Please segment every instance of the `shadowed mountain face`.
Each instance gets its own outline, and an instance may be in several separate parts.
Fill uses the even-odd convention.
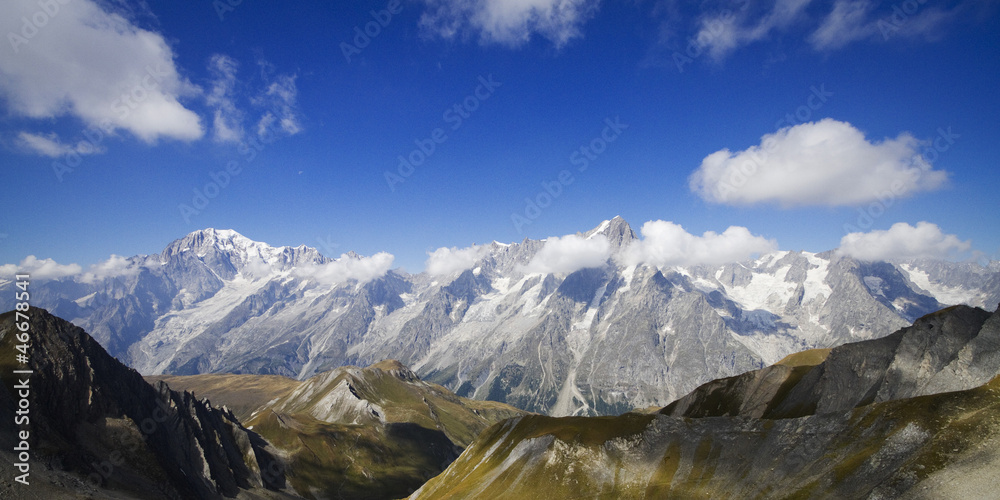
[[[29,310],[30,323],[30,359],[27,365],[13,364],[15,326],[13,312],[0,316],[0,352],[7,354],[1,367],[4,387],[0,391],[0,433],[3,443],[1,468],[5,477],[13,477],[11,452],[18,429],[29,429],[33,463],[30,486],[14,485],[20,493],[53,499],[75,493],[124,498],[219,498],[252,493],[270,498],[286,485],[284,475],[267,444],[256,434],[243,428],[230,411],[213,407],[189,393],[177,393],[162,385],[151,387],[138,373],[115,360],[83,330],[40,309]],[[30,369],[30,424],[26,427],[17,427],[14,422],[15,405],[19,399],[13,387],[18,383],[12,369]]]
[[[969,307],[954,307],[928,315],[888,337],[846,345],[827,351],[807,351],[788,358],[774,366],[706,384],[656,414],[626,414],[618,417],[560,418],[528,416],[503,422],[488,429],[446,471],[423,486],[411,498],[828,498],[963,498],[995,495],[1000,455],[1000,315]]]
[[[273,247],[227,230],[201,229],[173,242],[159,254],[131,257],[115,275],[70,277],[33,283],[32,302],[90,331],[110,353],[146,375],[221,373],[273,374],[302,379],[345,365],[365,366],[386,359],[398,359],[426,380],[437,383],[460,395],[509,403],[523,409],[555,415],[617,414],[630,408],[665,405],[708,381],[761,368],[795,352],[874,338],[910,324],[915,318],[955,303],[991,308],[1000,298],[1000,266],[923,261],[867,263],[830,253],[773,252],[742,262],[695,266],[624,265],[620,256],[639,240],[625,219],[614,217],[578,237],[607,239],[613,255],[598,267],[548,273],[545,267],[528,266],[548,244],[537,240],[483,245],[479,258],[466,268],[438,275],[389,272],[366,281],[329,278],[362,262],[350,252],[335,261],[308,247]],[[0,309],[12,307],[12,283],[0,281]]]

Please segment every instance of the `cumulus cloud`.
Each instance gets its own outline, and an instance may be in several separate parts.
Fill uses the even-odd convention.
[[[354,280],[361,282],[366,282],[383,276],[390,268],[394,260],[394,256],[386,252],[380,252],[370,257],[364,257],[351,254],[342,254],[340,258],[327,263],[300,267],[295,270],[295,274],[301,278],[314,280],[322,284],[332,285]]]
[[[0,278],[9,279],[14,279],[16,274],[30,274],[33,280],[42,280],[57,279],[71,276],[75,276],[81,273],[82,269],[80,265],[74,264],[62,265],[50,258],[44,259],[38,259],[34,255],[30,255],[21,261],[19,265],[7,264],[0,266]]]
[[[486,255],[489,249],[487,246],[479,245],[475,245],[464,248],[451,247],[453,248],[442,247],[432,252],[428,252],[429,257],[426,262],[425,269],[428,274],[433,275],[447,275],[466,270],[471,269],[479,259]]]
[[[690,189],[708,202],[734,205],[748,205],[775,201],[783,206],[853,206],[875,201],[889,193],[901,197],[942,187],[947,179],[947,172],[932,169],[917,153],[922,143],[906,132],[896,138],[871,141],[849,123],[825,119],[783,128],[775,133],[763,136],[760,145],[733,153],[727,148],[708,155],[689,179]]]
[[[544,245],[521,270],[527,273],[571,273],[581,269],[603,266],[611,256],[612,252],[609,240],[601,233],[588,238],[577,235],[569,235],[561,237],[551,237],[547,239]]]
[[[91,283],[105,279],[123,276],[130,276],[138,274],[140,270],[139,266],[135,265],[127,258],[112,254],[109,259],[91,266],[88,271],[79,276],[78,280],[85,283]]]
[[[180,103],[179,99],[197,94],[199,90],[179,74],[174,62],[174,53],[161,34],[138,27],[121,14],[106,10],[112,4],[83,0],[49,3],[59,11],[48,14],[35,0],[11,0],[4,3],[4,15],[0,17],[0,33],[5,33],[10,49],[0,50],[0,94],[11,114],[38,119],[71,116],[107,132],[124,129],[146,142],[153,142],[162,137],[188,141],[200,138],[204,133],[199,116]]]
[[[706,232],[699,236],[688,233],[682,226],[668,221],[657,220],[644,223],[640,231],[644,238],[635,241],[623,250],[617,259],[625,265],[645,264],[660,267],[668,266],[713,265],[743,261],[755,255],[777,250],[776,241],[753,235],[746,227],[730,226],[721,234],[711,231]]]
[[[496,43],[516,47],[530,40],[533,34],[537,34],[549,39],[558,49],[574,38],[581,36],[581,26],[596,13],[600,0],[424,0],[428,10],[420,18],[420,27],[433,34],[448,39],[464,33],[476,33],[483,43]]]
[[[971,248],[971,241],[961,241],[955,234],[944,234],[936,224],[923,221],[917,223],[916,227],[901,222],[893,225],[887,230],[876,230],[866,233],[857,232],[848,234],[843,237],[837,252],[840,255],[848,256],[867,261],[890,260],[901,260],[925,258],[932,259],[946,259]]]
[[[54,158],[60,157],[70,153],[75,153],[81,155],[88,155],[102,152],[102,150],[97,148],[88,141],[82,141],[75,145],[63,143],[55,133],[43,134],[37,134],[21,131],[17,137],[17,143],[23,148],[39,155]]]
[[[238,63],[230,57],[220,54],[216,54],[211,57],[209,65],[209,71],[212,76],[211,88],[206,97],[207,104],[214,110],[213,123],[213,139],[218,142],[238,142],[242,140],[244,132],[242,125],[243,114],[237,107],[234,100],[236,88]]]

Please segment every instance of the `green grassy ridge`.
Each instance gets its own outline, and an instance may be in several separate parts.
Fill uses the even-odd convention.
[[[291,378],[277,375],[211,374],[182,376],[166,375],[144,376],[146,380],[155,386],[161,380],[174,389],[189,391],[200,398],[207,398],[216,406],[225,405],[242,421],[248,419],[252,413],[297,387],[301,382]]]
[[[560,418],[529,416],[492,426],[444,473],[428,482],[415,498],[476,498],[488,491],[487,498],[733,498],[827,498],[864,497],[876,490],[892,497],[909,490],[988,437],[1000,434],[1000,376],[976,389],[878,403],[854,409],[846,415],[825,415],[778,421],[735,417],[683,418],[634,414],[600,418]],[[658,423],[672,430],[661,437],[656,452],[638,456],[601,454],[616,439],[639,441],[642,435]],[[603,477],[579,472],[585,459],[572,461],[570,457],[602,456],[614,473]],[[645,484],[628,483],[621,478],[653,463],[656,468]],[[510,460],[512,453],[533,439],[546,446]],[[815,435],[788,434],[798,427],[822,431]],[[906,447],[905,435],[924,436]],[[805,456],[796,466],[794,454]]]
[[[323,422],[305,415],[283,415],[267,412],[254,418],[247,423],[286,455],[286,478],[295,490],[306,498],[399,498],[407,495],[428,479],[441,471],[443,463],[454,458],[459,452],[443,434],[410,429],[399,431],[368,425],[349,425]]]
[[[810,349],[791,354],[778,361],[775,365],[782,365],[790,367],[809,366],[815,366],[826,360],[833,348],[818,348],[816,349]]]

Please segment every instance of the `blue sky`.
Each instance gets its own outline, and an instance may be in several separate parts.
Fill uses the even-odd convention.
[[[596,0],[337,2],[248,2],[146,3],[82,0],[48,5],[18,0],[0,6],[0,174],[10,195],[0,219],[0,263],[18,264],[28,256],[85,267],[118,255],[157,253],[170,241],[203,227],[229,228],[274,245],[307,244],[333,257],[352,250],[365,256],[388,251],[408,271],[421,271],[429,253],[439,248],[572,234],[620,214],[638,230],[648,221],[668,221],[683,228],[650,224],[646,239],[674,236],[748,251],[866,248],[865,256],[1000,257],[1000,215],[996,195],[1000,149],[1000,21],[997,5],[984,2],[854,1],[704,2],[696,6],[670,1],[613,2]],[[732,226],[747,229],[726,242],[705,232],[723,233]],[[399,170],[401,155],[420,164]]]

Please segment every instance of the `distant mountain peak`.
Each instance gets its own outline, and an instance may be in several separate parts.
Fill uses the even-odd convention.
[[[600,234],[608,238],[614,248],[621,248],[637,238],[637,236],[632,229],[626,220],[617,214],[613,219],[606,220],[593,229],[583,234],[588,239]]]
[[[209,249],[213,247],[222,250],[239,248],[240,249],[247,249],[254,246],[272,247],[264,243],[254,241],[231,229],[206,228],[192,232],[173,242],[166,248],[165,252],[175,253],[180,251]]]
[[[228,280],[240,272],[245,272],[251,275],[266,275],[270,270],[284,271],[301,264],[316,263],[323,263],[327,261],[316,249],[303,245],[296,247],[279,246],[275,247],[263,242],[253,240],[232,229],[207,228],[192,232],[168,245],[160,255],[164,262],[177,258],[189,258],[194,257],[206,263],[218,274]]]

